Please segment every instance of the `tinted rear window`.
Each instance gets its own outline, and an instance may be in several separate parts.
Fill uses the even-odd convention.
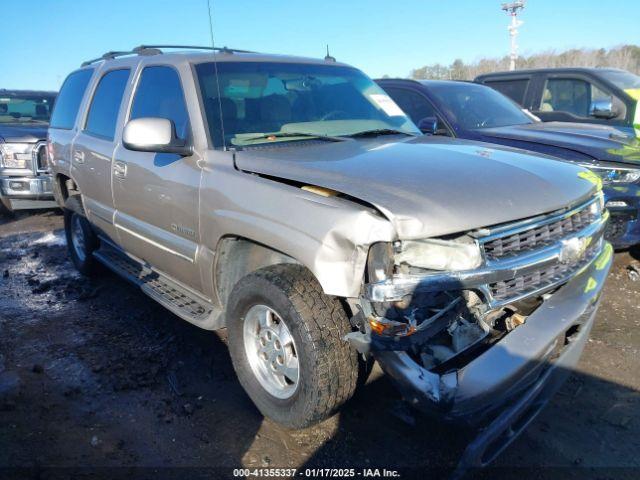
[[[484,83],[510,98],[519,104],[523,106],[526,91],[529,81],[528,79],[521,79],[517,80],[489,81]]]
[[[54,128],[67,129],[73,128],[81,102],[90,79],[93,73],[93,69],[86,69],[77,71],[69,75],[65,81],[56,100],[50,123],[50,127]]]
[[[125,90],[130,71],[126,69],[114,70],[107,73],[101,78],[92,100],[85,128],[87,132],[110,140],[114,138],[116,123],[124,91]]]

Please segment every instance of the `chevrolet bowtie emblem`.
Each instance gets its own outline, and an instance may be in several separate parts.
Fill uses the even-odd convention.
[[[572,237],[574,238],[565,239],[561,241],[561,248],[559,257],[559,261],[564,264],[571,264],[577,262],[584,256],[588,243],[586,238]]]

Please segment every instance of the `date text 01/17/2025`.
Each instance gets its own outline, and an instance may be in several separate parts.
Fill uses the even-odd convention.
[[[367,478],[398,478],[401,476],[399,472],[395,470],[372,468],[355,469],[353,468],[307,468],[303,470],[299,470],[291,468],[259,468],[255,469],[233,469],[233,477],[255,477],[259,478],[278,477],[296,477],[296,476],[308,478],[354,478],[358,477]]]

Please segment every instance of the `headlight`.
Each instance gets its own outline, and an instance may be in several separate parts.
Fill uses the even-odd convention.
[[[370,248],[367,262],[368,282],[377,282],[384,281],[392,275],[394,266],[393,257],[393,246],[391,243],[383,242],[373,244]]]
[[[596,166],[589,164],[580,164],[585,167],[588,168],[602,179],[603,184],[622,183],[634,183],[640,180],[640,169],[617,167],[606,167]]]
[[[590,206],[590,212],[594,217],[598,217],[602,216],[605,206],[604,195],[602,191],[598,191],[596,195],[597,196],[597,200],[593,202]]]
[[[10,168],[16,168],[21,169],[30,167],[32,160],[32,149],[33,145],[26,143],[0,143],[0,160],[3,167]]]
[[[473,242],[466,243],[455,241],[448,241],[436,239],[429,239],[423,240],[402,241],[400,250],[395,256],[396,263],[400,264],[405,263],[415,267],[434,270],[447,271],[454,271],[469,270],[477,268],[482,264],[482,257],[480,249],[477,243]]]

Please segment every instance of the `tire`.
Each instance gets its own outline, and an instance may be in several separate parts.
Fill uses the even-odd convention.
[[[92,255],[99,245],[99,241],[92,228],[85,216],[81,201],[78,196],[73,196],[68,198],[65,204],[64,215],[64,223],[68,252],[74,266],[80,273],[86,276],[91,276],[97,272],[98,268],[97,260]]]
[[[227,314],[228,342],[233,365],[242,386],[263,415],[286,427],[296,429],[308,427],[329,417],[352,396],[357,386],[358,374],[358,354],[343,338],[351,329],[347,316],[336,298],[325,295],[313,275],[302,266],[287,264],[281,264],[260,269],[246,276],[237,283],[229,298]],[[283,387],[276,395],[266,387],[264,377],[259,374],[262,367],[267,369],[273,365],[251,351],[253,343],[252,333],[246,334],[245,329],[251,330],[254,321],[252,312],[263,307],[270,309],[274,332],[281,329],[280,322],[284,323],[290,333],[293,347],[284,354],[287,366],[293,349],[299,366],[297,384]],[[281,341],[285,350],[286,334]],[[292,383],[291,378],[284,378]]]
[[[14,216],[15,212],[12,207],[11,204],[10,200],[7,199],[3,197],[0,197],[0,213],[7,216],[12,217]]]
[[[357,389],[359,389],[365,385],[369,378],[373,370],[375,363],[373,356],[362,357],[364,356],[358,354],[358,376]]]

